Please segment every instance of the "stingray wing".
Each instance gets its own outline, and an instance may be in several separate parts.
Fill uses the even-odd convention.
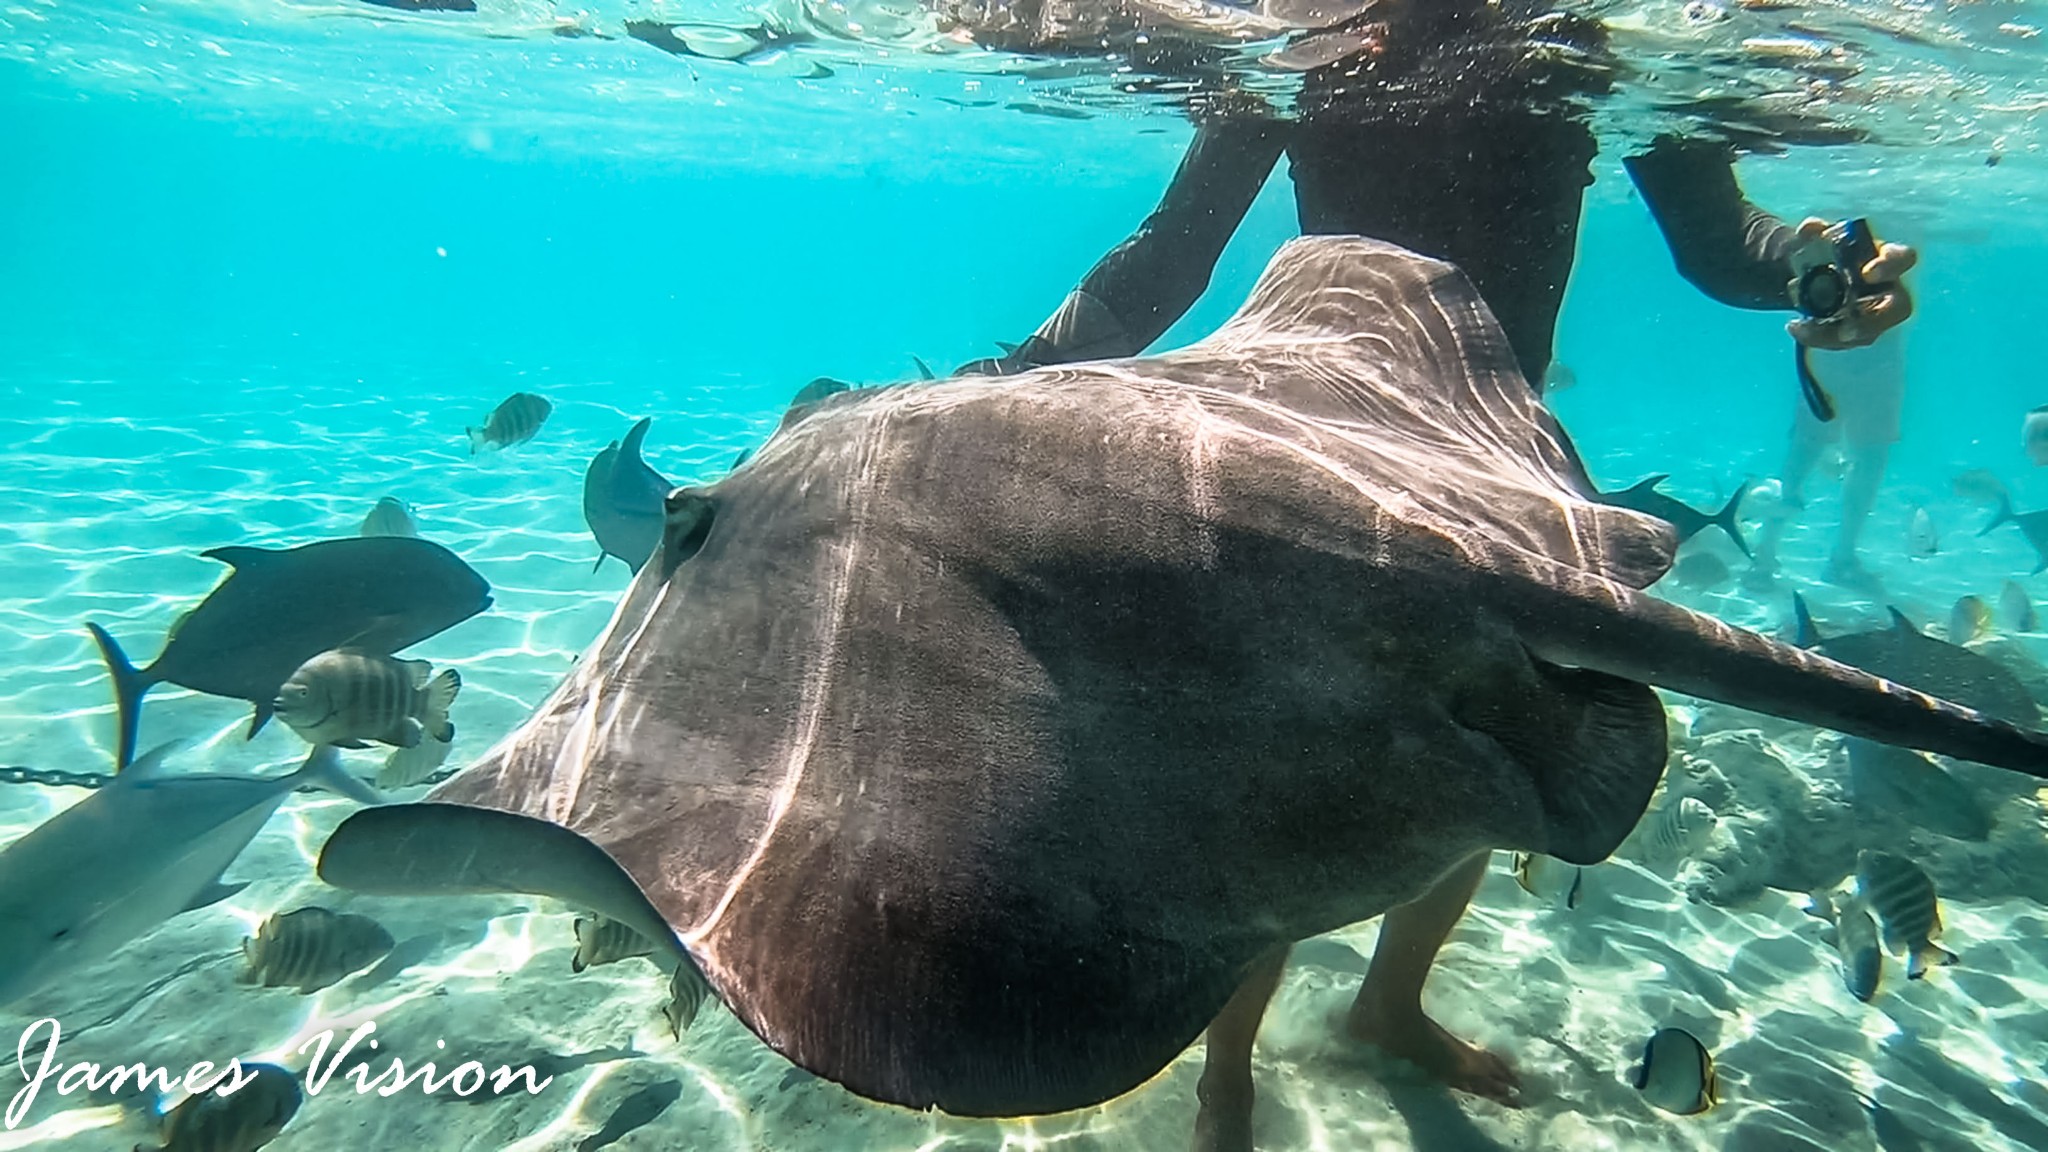
[[[1636,587],[1646,587],[1667,572],[1677,548],[1672,528],[1651,516],[1592,502],[1595,487],[1565,433],[1523,376],[1498,324],[1464,275],[1451,265],[1418,257],[1395,246],[1360,238],[1304,238],[1285,245],[1239,314],[1208,339],[1148,363],[1147,371],[1215,390],[1217,412],[1293,434],[1377,505],[1454,539],[1473,561],[1485,565],[1488,551],[1509,546]]]

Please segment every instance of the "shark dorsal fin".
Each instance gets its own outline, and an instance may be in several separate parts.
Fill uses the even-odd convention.
[[[1887,606],[1894,629],[1901,632],[1910,633],[1917,636],[1922,634],[1918,628],[1901,612],[1895,607]]]
[[[1795,644],[1803,648],[1810,648],[1824,642],[1824,638],[1818,630],[1809,608],[1802,595],[1794,592],[1793,600],[1796,622]]]

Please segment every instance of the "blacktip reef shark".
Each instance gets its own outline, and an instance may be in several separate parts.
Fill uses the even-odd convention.
[[[325,651],[347,646],[369,655],[390,656],[481,612],[491,603],[488,583],[453,552],[431,541],[405,536],[351,536],[282,549],[234,546],[211,549],[200,555],[229,565],[232,571],[205,599],[173,623],[161,654],[148,668],[136,669],[113,636],[97,623],[87,623],[114,681],[118,716],[117,771],[134,757],[142,698],[156,683],[169,682],[203,693],[248,700],[254,708],[248,735],[253,737],[269,719],[279,688],[303,662]]]
[[[11,1004],[61,976],[90,966],[174,916],[227,898],[246,885],[224,885],[220,878],[290,793],[302,785],[317,785],[365,804],[381,804],[383,797],[345,772],[332,745],[315,749],[297,772],[268,777],[173,773],[165,765],[177,745],[167,743],[127,766],[111,783],[49,819],[0,850],[0,1006]]]
[[[524,726],[423,802],[354,813],[323,848],[322,877],[354,890],[556,892],[614,919],[655,916],[737,1019],[796,1065],[875,1100],[972,1116],[1020,1116],[1094,1106],[1152,1078],[1203,1032],[1260,957],[1411,900],[1476,851],[1507,848],[1589,865],[1612,853],[1643,815],[1667,761],[1665,713],[1651,685],[1885,741],[2048,776],[2048,739],[1646,594],[1676,551],[1663,521],[1599,503],[1569,439],[1518,372],[1503,333],[1468,281],[1454,267],[1360,237],[1309,237],[1282,247],[1241,312],[1206,340],[1160,355],[839,394],[788,421],[744,469],[668,495],[664,539],[578,667]]]
[[[1670,523],[1677,534],[1678,542],[1683,543],[1709,526],[1720,527],[1746,557],[1750,555],[1750,548],[1741,533],[1737,517],[1740,505],[1750,487],[1746,479],[1717,513],[1706,513],[1658,490],[1659,485],[1668,478],[1669,474],[1656,474],[1622,490],[1597,493],[1593,498],[1601,503],[1644,513]]]

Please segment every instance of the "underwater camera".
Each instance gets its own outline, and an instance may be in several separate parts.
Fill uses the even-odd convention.
[[[1794,277],[1788,285],[1788,295],[1796,311],[1815,324],[1850,325],[1855,321],[1854,305],[1858,300],[1880,294],[1894,286],[1894,282],[1866,281],[1862,270],[1878,255],[1877,242],[1866,220],[1860,217],[1839,222],[1826,229],[1819,239],[1798,249],[1792,255]],[[1833,402],[1811,372],[1807,344],[1795,343],[1795,370],[1805,398],[1816,419],[1829,422],[1836,415]]]

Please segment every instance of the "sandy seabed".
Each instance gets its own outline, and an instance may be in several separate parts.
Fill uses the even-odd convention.
[[[1526,1084],[1519,1110],[1442,1091],[1345,1044],[1336,1026],[1362,975],[1378,929],[1369,923],[1300,945],[1259,1039],[1257,1132],[1262,1150],[2048,1148],[2048,840],[2031,780],[1950,764],[1994,816],[1988,841],[1953,841],[1912,826],[1909,813],[1850,813],[1839,736],[1672,696],[1673,762],[1657,808],[1693,795],[1716,811],[1714,835],[1684,859],[1660,859],[1640,835],[1585,877],[1577,907],[1523,891],[1500,853],[1430,983],[1429,1006],[1450,1029],[1511,1058]],[[1139,1090],[1095,1110],[1026,1121],[970,1121],[874,1105],[792,1067],[715,1006],[678,1042],[661,1019],[662,979],[640,959],[571,974],[572,913],[545,900],[356,898],[321,886],[309,863],[350,804],[321,794],[293,796],[229,873],[252,884],[0,1013],[0,1039],[54,1016],[66,1029],[59,1060],[184,1065],[234,1056],[305,1066],[293,1050],[317,1032],[377,1022],[372,1062],[530,1064],[554,1078],[543,1092],[494,1099],[359,1095],[340,1077],[307,1101],[272,1148],[572,1149],[585,1146],[627,1100],[673,1099],[609,1148],[720,1150],[1175,1149],[1187,1146],[1200,1045]],[[393,492],[416,505],[422,533],[458,551],[493,583],[495,607],[407,654],[462,670],[457,764],[517,725],[601,629],[626,578],[616,562],[595,573],[578,505],[584,462],[642,412],[615,408],[603,386],[542,385],[558,411],[534,444],[472,462],[458,434],[517,382],[489,394],[411,394],[403,405],[362,399],[360,387],[231,386],[207,413],[141,410],[115,421],[60,399],[39,399],[0,423],[15,451],[0,475],[0,584],[8,673],[0,689],[0,764],[104,772],[112,735],[111,689],[81,623],[99,620],[145,663],[176,614],[197,601],[223,571],[196,553],[225,543],[292,544],[350,532],[377,497]],[[1806,912],[1804,892],[1840,881],[1861,846],[1905,853],[1923,864],[1943,893],[1947,945],[1962,962],[1908,983],[1896,957],[1872,1004],[1849,995],[1825,923]],[[375,917],[398,943],[378,966],[313,995],[241,985],[240,941],[271,913],[312,903]],[[148,697],[141,745],[188,740],[177,762],[194,771],[277,771],[301,758],[304,746],[279,724],[245,742],[246,706],[163,687]],[[1671,585],[1657,590],[1750,627],[1778,629],[1791,587],[1805,587],[1825,625],[1878,627],[1883,605],[1797,578],[1817,570],[1831,510],[1824,499],[1787,540],[1785,596]],[[678,482],[713,478],[780,413],[687,418],[659,412],[733,412],[735,404],[706,390],[657,398],[649,460]],[[1701,1117],[1655,1111],[1626,1080],[1647,1036],[1666,1024],[1690,1028],[1717,1053],[1724,1103]],[[2002,579],[2025,569],[1998,543],[1926,564],[1872,556],[1910,616],[1937,621],[1963,591],[1994,599]],[[46,1089],[0,1148],[124,1149],[148,1137],[126,1110]],[[0,844],[87,795],[82,789],[0,786]],[[1739,559],[1711,534],[1688,547]],[[12,1098],[23,1078],[0,1069],[0,1095]],[[2043,638],[2005,638],[2024,659]],[[381,757],[356,752],[350,762],[368,775]]]

